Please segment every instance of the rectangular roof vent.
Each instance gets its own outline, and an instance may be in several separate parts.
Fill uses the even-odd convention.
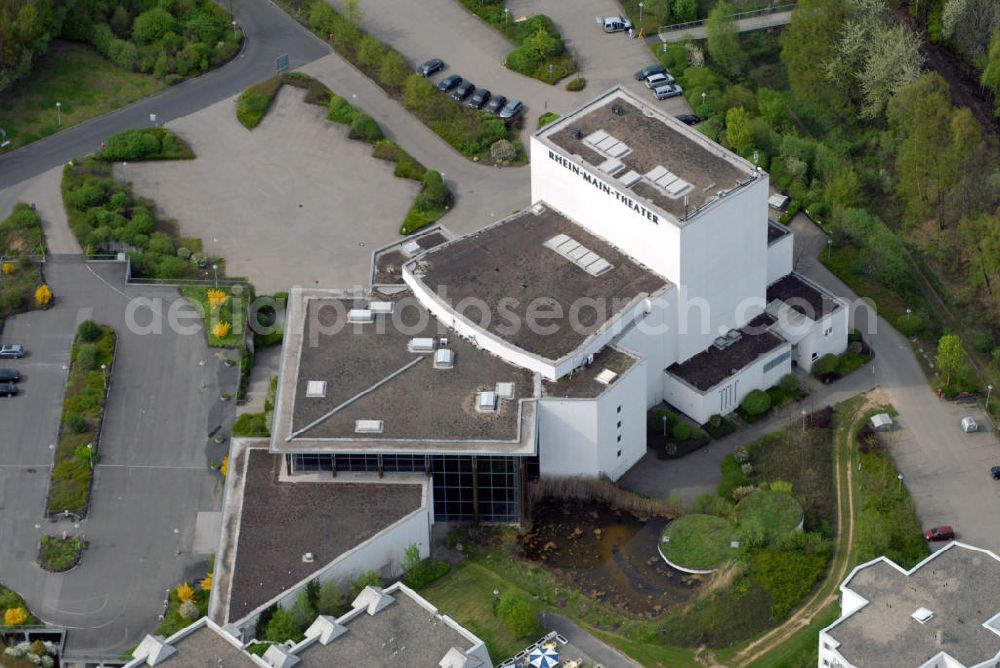
[[[436,347],[436,343],[434,338],[417,337],[409,340],[408,347],[408,351],[412,353],[433,353]]]
[[[348,312],[348,316],[347,318],[349,323],[370,323],[374,321],[374,313],[368,309],[352,309]]]
[[[636,183],[641,180],[641,175],[634,170],[630,170],[623,174],[622,176],[618,177],[620,182],[626,187],[631,187]]]
[[[597,130],[583,139],[584,143],[586,143],[592,146],[596,146],[603,141],[609,137],[608,133],[603,130]]]
[[[369,309],[373,314],[380,315],[387,315],[393,313],[393,303],[385,301],[377,301],[369,303]]]
[[[617,373],[605,368],[595,377],[596,381],[604,385],[610,385],[616,379],[618,375]]]
[[[325,398],[327,386],[327,382],[323,380],[310,380],[307,384],[306,394],[307,398]]]
[[[605,173],[613,176],[622,171],[626,166],[618,159],[613,157],[606,160],[598,166],[599,170]]]
[[[544,246],[556,252],[586,271],[591,275],[596,277],[610,270],[614,266],[586,247],[564,234],[560,234],[542,243]]]
[[[917,621],[924,625],[928,621],[933,618],[934,614],[932,611],[924,607],[920,607],[910,615]]]
[[[437,369],[450,369],[454,367],[454,361],[455,357],[453,349],[441,348],[435,352],[433,366]]]
[[[416,254],[420,252],[421,248],[419,244],[415,240],[411,240],[403,244],[402,248],[404,252],[411,256]]]
[[[476,401],[476,410],[480,412],[493,412],[497,410],[498,399],[497,398],[497,393],[493,391],[482,391],[477,394]]]
[[[496,384],[495,391],[498,397],[502,399],[511,400],[514,398],[515,392],[515,383],[511,382],[498,382]]]
[[[362,419],[355,421],[355,433],[382,433],[384,426],[384,420]]]

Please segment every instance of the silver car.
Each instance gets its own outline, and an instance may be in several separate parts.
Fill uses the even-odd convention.
[[[678,85],[666,85],[654,89],[654,95],[658,100],[662,100],[674,97],[679,96],[683,93],[682,87]]]
[[[25,352],[23,345],[19,344],[9,344],[0,346],[0,358],[24,358]]]
[[[665,73],[659,73],[653,74],[645,78],[645,84],[648,89],[655,89],[675,83],[674,77],[668,73],[664,72]]]

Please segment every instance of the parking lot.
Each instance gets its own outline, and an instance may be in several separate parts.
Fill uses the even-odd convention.
[[[227,434],[232,409],[218,401],[220,390],[234,391],[236,371],[223,365],[218,351],[208,349],[203,335],[181,335],[166,328],[160,335],[140,335],[126,326],[126,306],[130,298],[162,299],[164,308],[179,297],[173,288],[124,289],[122,264],[86,265],[78,257],[53,256],[46,267],[47,278],[56,296],[53,308],[19,315],[7,321],[0,343],[23,343],[30,353],[22,360],[2,360],[1,366],[18,368],[23,376],[18,397],[0,399],[0,507],[0,581],[16,588],[42,620],[71,629],[68,650],[115,657],[134,645],[155,626],[164,591],[185,579],[204,576],[209,555],[191,552],[197,512],[217,509],[221,492],[218,475],[208,465],[221,460],[224,447],[211,444],[207,433],[219,424]],[[54,445],[56,439],[71,343],[78,323],[87,318],[113,326],[119,337],[89,515],[78,527],[71,521],[50,522],[43,518]],[[80,565],[66,574],[48,574],[35,564],[39,536],[65,530],[84,535],[89,544]]]

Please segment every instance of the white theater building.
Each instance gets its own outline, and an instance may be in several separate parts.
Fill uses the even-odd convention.
[[[768,219],[769,175],[625,90],[616,87],[536,133],[531,139],[531,200],[529,208],[465,237],[450,238],[438,230],[375,254],[372,287],[362,292],[292,290],[270,451],[287,455],[288,471],[425,472],[433,476],[436,518],[517,521],[526,482],[536,476],[605,476],[617,480],[646,453],[646,410],[664,400],[699,423],[734,411],[748,392],[773,386],[796,365],[805,371],[823,354],[842,352],[847,346],[848,310],[845,303],[793,272],[792,233]]]

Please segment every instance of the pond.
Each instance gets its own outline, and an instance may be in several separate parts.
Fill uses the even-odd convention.
[[[655,618],[695,597],[703,579],[668,567],[657,552],[657,541],[668,520],[658,517],[638,517],[627,511],[594,501],[544,498],[533,506],[531,529],[520,538],[524,557],[544,565],[559,578],[571,584],[586,595],[632,616]]]

